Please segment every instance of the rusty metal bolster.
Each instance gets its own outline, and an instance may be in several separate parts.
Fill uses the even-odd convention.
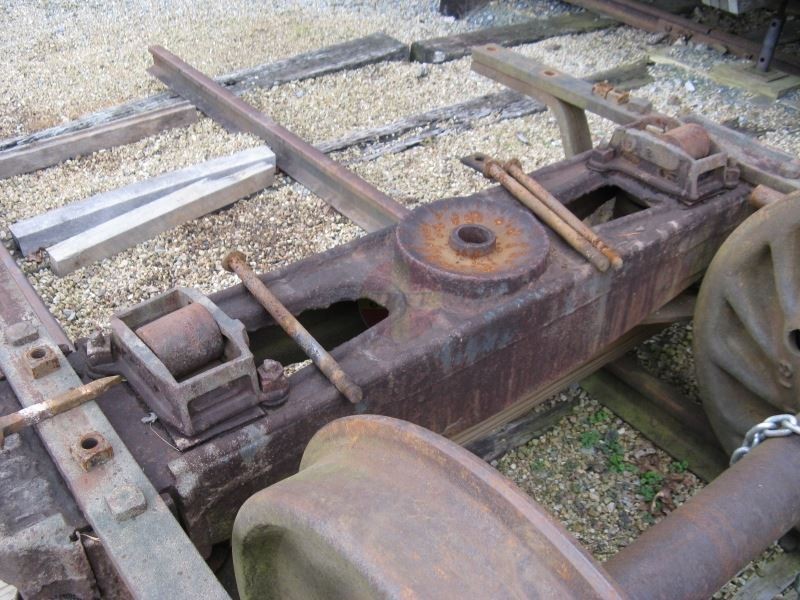
[[[41,439],[84,515],[103,544],[129,590],[136,598],[224,598],[228,597],[105,416],[95,403],[89,403],[39,423],[37,429]],[[0,331],[4,335],[0,347],[0,367],[24,408],[82,385],[80,380],[43,326],[30,317],[36,313],[10,268],[0,267]],[[47,348],[57,359],[56,369],[36,379],[28,364],[32,349]],[[36,334],[8,343],[8,328],[24,320],[36,328]]]
[[[265,139],[276,155],[278,167],[326,201],[337,210],[367,231],[374,231],[394,224],[408,213],[407,209],[385,194],[259,111],[205,75],[162,47],[153,45],[150,49],[155,64],[148,71],[176,92],[196,105],[200,110],[232,131],[245,131]]]
[[[0,266],[14,282],[16,287],[25,299],[38,320],[47,331],[48,335],[56,343],[63,353],[68,354],[74,351],[73,345],[58,322],[49,311],[38,294],[33,288],[28,280],[6,248],[0,243]]]
[[[765,548],[800,521],[800,437],[792,436],[765,442],[717,478],[705,489],[621,551],[604,565],[612,577],[633,599],[652,600],[679,598],[697,600],[708,598]]]

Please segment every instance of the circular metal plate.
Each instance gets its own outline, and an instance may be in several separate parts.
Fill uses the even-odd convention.
[[[382,416],[358,416],[336,420],[319,431],[306,447],[299,473],[252,496],[241,508],[235,520],[232,543],[238,592],[244,600],[259,598],[346,598],[351,600],[378,598],[494,598],[619,598],[623,596],[600,567],[561,526],[537,504],[487,464],[449,440],[410,423]]]
[[[740,225],[718,250],[704,278],[695,313],[694,326],[694,347],[697,375],[705,409],[721,443],[729,452],[739,446],[746,431],[766,417],[778,413],[796,413],[800,408],[799,380],[800,372],[800,200],[780,200],[759,210]]]
[[[474,297],[495,294],[510,293],[536,278],[545,268],[550,243],[542,225],[526,210],[511,203],[464,198],[455,198],[432,203],[416,209],[398,225],[396,232],[397,248],[415,281],[451,292]]]

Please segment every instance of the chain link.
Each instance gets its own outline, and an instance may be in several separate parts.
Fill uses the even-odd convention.
[[[751,428],[746,434],[741,446],[734,451],[731,456],[730,465],[734,464],[759,444],[767,438],[780,437],[785,437],[794,434],[800,435],[800,425],[795,415],[787,414],[780,414],[769,417],[762,422]]]

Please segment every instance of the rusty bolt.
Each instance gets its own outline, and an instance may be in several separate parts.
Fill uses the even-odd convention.
[[[42,345],[31,348],[25,352],[26,361],[34,379],[39,379],[59,369],[60,363],[58,356],[51,347],[45,345]]]
[[[107,364],[113,361],[113,356],[110,337],[105,335],[101,330],[97,330],[88,338],[86,346],[86,355],[88,364],[92,366]]]
[[[289,386],[288,378],[285,375],[283,366],[277,361],[269,359],[265,359],[261,365],[257,368],[258,377],[263,399],[262,403],[269,407],[279,406],[285,402],[288,396]]]
[[[117,487],[109,494],[105,497],[106,503],[110,511],[117,521],[120,522],[134,518],[145,511],[147,506],[147,502],[143,493],[136,485],[126,484]]]
[[[6,335],[9,343],[14,346],[21,346],[36,340],[39,337],[38,330],[32,323],[25,321],[15,323],[7,328]]]
[[[97,466],[106,462],[113,457],[113,448],[107,440],[99,432],[90,432],[81,436],[72,449],[73,455],[85,471],[89,471]]]

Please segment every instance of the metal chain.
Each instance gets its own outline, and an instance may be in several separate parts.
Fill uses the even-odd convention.
[[[800,425],[795,415],[789,414],[780,414],[769,417],[762,422],[751,428],[745,435],[742,445],[733,452],[730,461],[731,466],[734,464],[764,440],[768,438],[781,437],[785,437],[794,434],[800,435]]]

